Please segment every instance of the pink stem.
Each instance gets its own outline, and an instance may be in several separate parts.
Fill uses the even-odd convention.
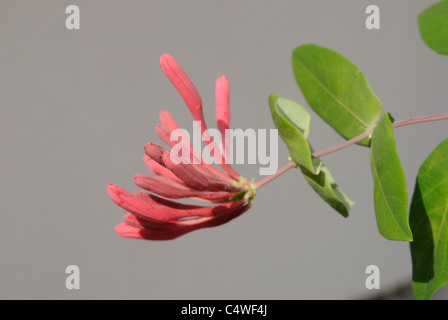
[[[325,149],[321,151],[315,152],[312,155],[313,158],[320,157],[332,153],[345,148],[354,144],[366,138],[371,134],[368,130],[362,134],[344,142],[335,146]],[[393,127],[397,128],[398,127],[420,123],[442,120],[448,120],[448,113],[445,114],[426,116],[393,122]],[[284,173],[292,168],[296,167],[295,162],[291,162],[281,168],[274,174],[258,181],[254,184],[257,189],[264,185],[272,181]]]

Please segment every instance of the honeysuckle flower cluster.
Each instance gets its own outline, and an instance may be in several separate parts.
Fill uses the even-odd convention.
[[[207,139],[209,147],[222,170],[205,161],[185,135],[181,137],[181,142],[187,144],[190,151],[189,155],[178,155],[171,149],[179,142],[171,140],[171,133],[180,128],[170,113],[164,109],[160,113],[160,123],[156,127],[156,134],[167,144],[168,149],[156,143],[147,143],[144,148],[146,154],[143,159],[152,176],[140,174],[134,177],[135,184],[148,192],[139,190],[132,194],[112,183],[107,186],[108,194],[113,201],[128,212],[123,218],[123,223],[116,226],[115,232],[122,237],[152,240],[167,240],[176,238],[194,230],[221,225],[241,215],[251,207],[256,188],[252,183],[238,174],[225,160],[225,139],[218,141]],[[203,136],[207,136],[207,127],[205,123],[200,95],[192,82],[174,58],[165,53],[160,60],[161,68],[182,97],[199,127]],[[222,75],[216,81],[216,108],[217,128],[225,138],[225,130],[229,128],[230,119],[229,110],[229,99],[230,89],[228,79]],[[190,205],[172,200],[188,198],[208,203],[208,205]]]

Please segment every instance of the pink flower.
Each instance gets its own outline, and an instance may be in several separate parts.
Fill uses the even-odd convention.
[[[212,139],[207,146],[215,151],[213,155],[224,171],[204,161],[199,153],[194,150],[188,138],[183,135],[182,142],[190,145],[191,155],[181,155],[191,161],[183,162],[174,153],[155,143],[148,143],[144,149],[146,154],[143,159],[152,176],[140,174],[134,177],[134,181],[137,186],[150,192],[137,191],[133,194],[113,184],[107,186],[108,194],[113,201],[128,212],[123,219],[123,223],[116,226],[115,230],[121,237],[154,240],[167,240],[176,238],[194,230],[221,225],[241,215],[251,207],[252,200],[255,195],[255,188],[253,184],[239,175],[225,160],[224,154],[217,152]],[[165,53],[160,60],[162,70],[171,81],[184,100],[192,115],[194,120],[200,122],[201,134],[207,134],[201,99],[194,85],[174,58]],[[223,137],[226,129],[229,129],[229,84],[226,76],[220,76],[216,83],[216,108],[217,126]],[[171,132],[179,128],[175,120],[167,110],[161,110],[160,115],[161,124],[156,126],[157,135],[171,148],[179,142],[170,140]],[[205,206],[189,205],[170,200],[188,198],[214,204]],[[225,150],[224,138],[221,150]]]

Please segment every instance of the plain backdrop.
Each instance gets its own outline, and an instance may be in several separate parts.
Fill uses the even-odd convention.
[[[193,80],[203,98],[205,115],[210,127],[214,127],[214,87],[216,78],[224,73],[231,82],[231,124],[233,128],[274,129],[267,102],[269,93],[277,93],[308,106],[295,81],[291,68],[291,51],[303,43],[314,43],[338,51],[359,66],[383,104],[383,109],[398,119],[448,112],[448,59],[430,50],[420,39],[416,15],[436,1],[289,0],[273,1],[244,0],[132,1],[97,0],[93,1],[23,1],[3,0],[0,4],[0,208],[0,299],[348,299],[373,297],[410,284],[412,270],[408,243],[387,241],[377,232],[373,204],[373,186],[369,161],[369,149],[355,146],[323,158],[339,185],[356,204],[345,220],[313,193],[299,172],[291,171],[258,191],[253,208],[241,217],[223,226],[196,231],[173,241],[157,242],[122,239],[113,232],[125,212],[111,201],[106,192],[106,184],[114,183],[130,191],[134,190],[132,175],[146,172],[142,158],[145,142],[160,142],[154,131],[160,109],[168,109],[184,128],[191,130],[191,117],[182,100],[160,69],[159,57],[166,52],[174,56]],[[434,148],[448,136],[447,122],[438,122],[397,129],[396,139],[411,199],[418,167]],[[319,150],[344,141],[312,111],[311,144]],[[71,4],[79,5],[81,15],[81,30],[67,30],[65,8]],[[67,290],[65,268],[74,263],[81,271],[81,290]],[[367,30],[365,8],[371,4],[379,5],[381,30]],[[380,268],[381,290],[366,290],[366,267],[373,264]],[[258,165],[238,165],[237,170],[245,176],[258,179]],[[279,141],[279,165],[287,164],[288,155],[286,147]]]

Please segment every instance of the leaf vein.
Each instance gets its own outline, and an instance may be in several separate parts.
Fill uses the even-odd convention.
[[[314,81],[329,95],[344,109],[354,118],[359,122],[366,128],[370,128],[370,126],[366,123],[354,113],[350,110],[348,106],[347,106],[341,101],[325,86],[319,81],[303,63],[299,61],[300,65],[301,64],[305,70]]]

